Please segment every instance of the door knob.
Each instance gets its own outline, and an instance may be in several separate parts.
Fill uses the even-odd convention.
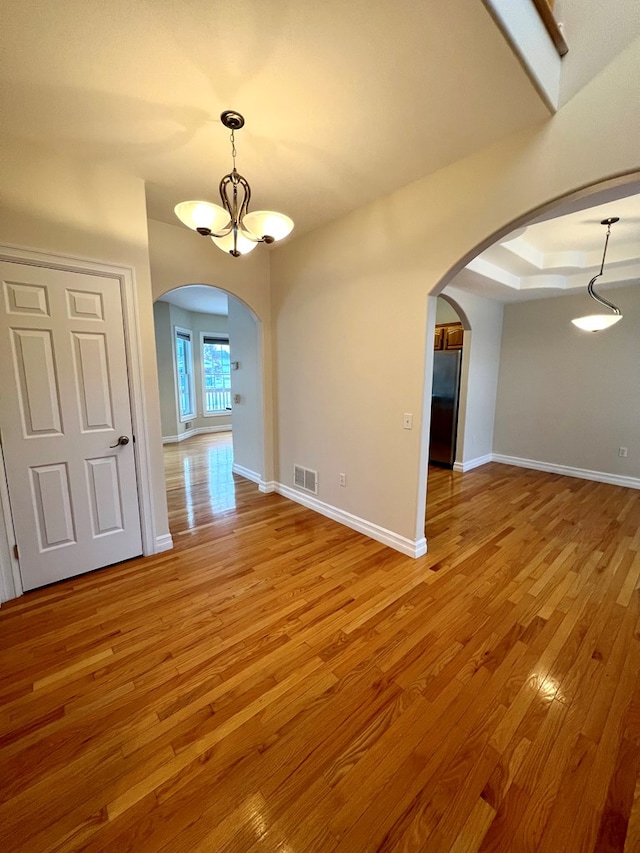
[[[115,444],[110,446],[110,448],[115,448],[119,446],[124,446],[128,444],[130,440],[128,436],[124,435],[118,438]]]

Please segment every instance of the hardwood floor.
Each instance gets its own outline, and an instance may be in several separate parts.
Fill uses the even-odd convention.
[[[122,564],[26,595],[0,610],[0,851],[165,851],[279,851],[289,853],[348,851],[506,851],[640,851],[640,605],[640,495],[637,491],[492,464],[465,474],[435,469],[430,473],[427,527],[429,554],[414,561],[278,496],[259,494],[255,485],[231,475],[228,438],[200,437],[167,448],[167,472],[174,551]]]

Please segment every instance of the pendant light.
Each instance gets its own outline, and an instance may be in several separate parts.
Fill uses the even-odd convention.
[[[602,260],[600,270],[589,282],[587,290],[589,296],[602,305],[611,310],[611,314],[593,314],[573,319],[572,323],[582,330],[595,332],[602,330],[611,326],[618,322],[623,316],[619,308],[595,292],[594,286],[595,280],[603,274],[607,248],[612,225],[619,221],[619,217],[611,217],[601,221],[601,224],[607,226],[607,230],[605,240]]]
[[[188,227],[204,236],[210,236],[216,246],[235,257],[249,253],[260,243],[270,244],[285,237],[292,231],[294,223],[288,216],[274,211],[261,211],[249,212],[251,189],[246,179],[236,171],[235,131],[244,126],[244,117],[237,112],[229,110],[222,113],[220,118],[223,125],[231,131],[230,136],[233,165],[232,171],[221,179],[219,189],[222,206],[203,200],[183,201],[175,207],[176,216]]]

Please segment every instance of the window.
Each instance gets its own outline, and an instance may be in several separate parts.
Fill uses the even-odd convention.
[[[231,396],[230,351],[228,337],[221,335],[203,334],[201,337],[204,415],[217,415],[231,410]]]
[[[195,416],[195,399],[193,379],[193,356],[191,332],[186,330],[175,327],[175,348],[176,378],[179,414],[181,423]]]

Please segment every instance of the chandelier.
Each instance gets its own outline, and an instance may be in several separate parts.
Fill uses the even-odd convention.
[[[600,270],[590,281],[587,288],[587,291],[590,297],[600,304],[611,310],[612,314],[593,314],[573,319],[572,323],[582,330],[589,331],[598,331],[610,327],[619,321],[623,316],[619,308],[595,292],[594,288],[594,284],[597,278],[603,274],[606,253],[612,225],[619,221],[619,217],[611,217],[601,221],[601,224],[607,226],[607,230],[605,240],[602,260]]]
[[[244,117],[236,111],[229,110],[222,113],[220,118],[223,125],[231,131],[230,135],[233,170],[221,179],[219,189],[222,206],[203,200],[182,201],[175,208],[176,216],[188,227],[205,236],[209,236],[219,248],[235,257],[251,252],[260,243],[270,244],[285,237],[292,231],[294,223],[288,216],[274,211],[261,211],[249,212],[251,189],[249,183],[236,169],[235,131],[244,126]]]

